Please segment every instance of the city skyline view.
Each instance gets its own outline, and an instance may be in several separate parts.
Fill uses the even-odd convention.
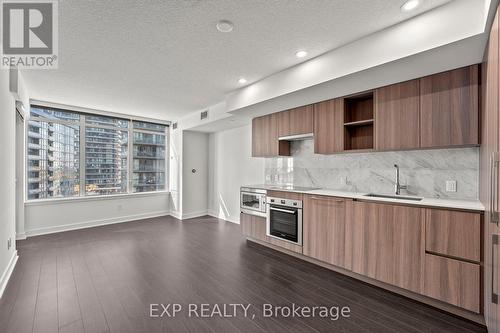
[[[142,192],[165,190],[166,173],[165,160],[166,144],[165,133],[167,127],[163,125],[97,115],[86,115],[70,111],[32,106],[27,132],[27,172],[28,176],[27,195],[28,200],[70,197]],[[81,192],[81,184],[84,184],[84,193]]]

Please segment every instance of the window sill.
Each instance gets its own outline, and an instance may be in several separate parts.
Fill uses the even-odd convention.
[[[129,193],[108,195],[93,196],[89,196],[75,197],[65,198],[47,199],[29,200],[25,201],[24,206],[40,206],[45,205],[60,204],[78,202],[83,202],[96,201],[118,199],[130,199],[142,197],[168,195],[171,191],[158,191],[154,192]]]

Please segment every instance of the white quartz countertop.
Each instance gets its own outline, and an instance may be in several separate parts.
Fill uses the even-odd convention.
[[[334,190],[324,189],[313,189],[309,190],[305,189],[295,189],[288,187],[282,187],[271,185],[260,184],[258,185],[253,185],[243,186],[241,187],[279,191],[302,193],[312,195],[330,196],[334,197],[349,198],[366,201],[396,203],[414,206],[436,207],[443,208],[457,209],[483,212],[485,208],[479,200],[460,200],[450,199],[424,198],[420,201],[375,197],[371,197],[365,196],[369,193],[354,192]]]

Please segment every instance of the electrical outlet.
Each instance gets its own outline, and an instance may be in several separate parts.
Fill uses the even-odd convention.
[[[343,185],[347,185],[347,176],[341,176],[340,179],[340,184]]]
[[[271,181],[271,175],[266,175],[265,180],[267,181]]]
[[[457,190],[457,181],[452,180],[448,180],[447,182],[446,180],[446,192],[456,192]]]
[[[9,238],[7,242],[7,249],[8,251],[11,247],[11,238]]]

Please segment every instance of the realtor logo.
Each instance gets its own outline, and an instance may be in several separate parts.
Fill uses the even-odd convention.
[[[57,21],[57,2],[53,0],[38,1],[4,0],[1,7],[2,11],[1,15],[2,19],[2,52],[1,68],[17,67],[25,69],[30,68],[44,69],[57,68],[57,34],[58,30]]]

